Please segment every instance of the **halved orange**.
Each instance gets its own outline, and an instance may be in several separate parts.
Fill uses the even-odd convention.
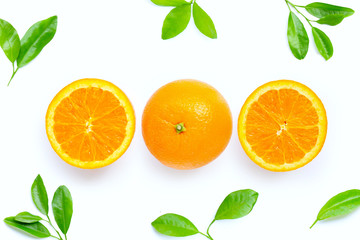
[[[303,84],[289,80],[280,80],[267,83],[261,86],[250,95],[242,107],[238,121],[238,133],[240,141],[246,153],[255,163],[264,168],[273,171],[290,171],[302,167],[314,159],[321,150],[325,141],[327,130],[327,119],[325,109],[321,101],[313,91]]]
[[[134,134],[135,126],[135,116],[133,108],[127,96],[116,86],[110,82],[98,79],[83,79],[74,82],[62,89],[53,99],[48,108],[46,116],[46,130],[51,145],[57,154],[66,162],[74,166],[88,169],[104,167],[114,162],[126,151],[130,144]]]

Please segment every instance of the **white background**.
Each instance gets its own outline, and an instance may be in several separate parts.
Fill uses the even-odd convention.
[[[338,193],[353,188],[360,188],[359,128],[360,118],[359,69],[360,43],[360,1],[330,0],[326,2],[354,8],[359,12],[336,27],[320,26],[330,37],[334,45],[334,57],[327,62],[317,53],[312,38],[308,55],[304,61],[295,60],[289,49],[286,36],[288,9],[284,1],[197,0],[214,20],[218,33],[218,40],[207,39],[197,31],[192,20],[184,33],[171,40],[161,41],[161,29],[163,20],[171,8],[154,6],[149,0],[65,0],[59,1],[37,0],[2,0],[0,17],[10,22],[22,36],[33,23],[56,14],[59,18],[58,29],[54,39],[32,63],[19,70],[10,87],[6,87],[11,71],[11,65],[1,51],[0,58],[0,220],[26,210],[38,214],[31,200],[30,187],[37,174],[41,174],[51,197],[58,186],[64,184],[70,189],[74,202],[74,215],[68,235],[68,240],[129,239],[146,239],[150,240],[173,239],[156,233],[150,223],[160,215],[170,212],[181,214],[193,221],[200,230],[205,231],[220,204],[227,194],[236,190],[250,188],[259,192],[259,199],[251,214],[241,219],[215,222],[210,232],[215,240],[242,239],[331,239],[357,236],[360,216],[358,211],[342,219],[318,223],[313,229],[308,230],[319,210],[328,199]],[[238,140],[236,125],[239,112],[245,100],[254,89],[270,80],[291,79],[304,83],[316,92],[326,107],[329,124],[326,142],[319,156],[309,164],[298,170],[285,173],[274,173],[258,167],[245,154]],[[232,111],[234,124],[233,135],[227,148],[219,158],[207,166],[191,171],[178,171],[163,166],[148,152],[141,134],[141,115],[146,102],[155,90],[168,82],[184,78],[191,78],[205,81],[219,90],[227,100]],[[136,133],[129,149],[117,162],[105,168],[94,170],[83,170],[68,165],[57,156],[48,142],[45,130],[45,115],[48,105],[57,92],[72,81],[87,77],[101,78],[115,83],[128,95],[135,109],[137,120]],[[0,222],[0,240],[25,239],[29,238]],[[307,5],[310,1],[294,0],[295,4]],[[206,239],[200,235],[186,238],[190,240]]]

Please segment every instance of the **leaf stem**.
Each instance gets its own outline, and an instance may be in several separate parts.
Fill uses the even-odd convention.
[[[212,240],[212,238],[209,232],[210,228],[215,221],[215,218],[209,225],[207,229],[207,234]]]
[[[7,86],[9,86],[12,80],[19,69],[18,66],[16,70],[15,71],[14,62],[13,64],[13,73],[10,80],[9,81]]]
[[[54,232],[55,230],[58,235],[60,237],[57,239],[62,240],[63,240],[63,239],[60,234],[56,229],[51,222],[51,221],[48,215],[47,214],[47,219],[49,220],[44,220],[49,223],[49,224],[54,230]],[[66,239],[66,234],[65,237]]]
[[[200,234],[211,240],[214,240],[212,237],[201,232],[199,232]]]
[[[285,0],[285,1],[290,12],[292,12],[292,11],[287,0]]]
[[[296,8],[299,7],[303,7],[301,6],[295,5],[287,0],[285,0],[290,10],[289,4],[301,15],[302,15],[311,27],[313,27],[313,25],[312,25],[310,20],[301,12]]]
[[[55,236],[51,235],[50,237],[51,237],[55,238],[59,240],[61,239]]]
[[[310,230],[318,221],[318,219],[316,219],[314,223],[311,225]]]
[[[209,225],[207,229],[206,234],[205,234],[201,232],[199,232],[200,234],[211,240],[214,240],[210,234],[209,231],[210,228],[215,221],[215,218]]]

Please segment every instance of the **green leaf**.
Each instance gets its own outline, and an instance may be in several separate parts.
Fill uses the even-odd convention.
[[[19,68],[23,67],[33,60],[33,59],[37,57],[42,50],[53,38],[56,32],[57,26],[57,16],[54,16],[47,19],[38,22],[31,26],[24,36],[21,40],[21,47],[19,55],[17,59],[17,65]]]
[[[161,6],[179,6],[189,4],[191,3],[184,0],[150,0],[155,4]]]
[[[198,229],[196,227],[191,221],[184,217],[176,214],[166,214],[161,216],[151,223],[154,228],[160,233],[168,236],[181,237],[190,236],[199,233]]]
[[[313,27],[312,30],[312,31],[316,46],[319,52],[324,58],[326,60],[330,59],[333,55],[333,46],[330,39],[329,38],[324,32],[317,28]]]
[[[312,3],[305,6],[305,9],[312,15],[316,17],[321,18],[330,15],[343,15],[344,17],[348,17],[354,14],[355,11],[349,8],[343,7],[338,6],[324,3],[316,2],[314,3]]]
[[[349,190],[338,194],[330,199],[321,209],[318,214],[316,220],[310,228],[312,228],[318,221],[334,217],[346,215],[352,212],[357,208],[360,206],[360,190],[356,189],[352,189],[354,190]]]
[[[166,40],[174,37],[178,35],[185,30],[190,20],[191,16],[191,5],[183,5],[177,7],[170,11],[170,12],[165,19],[163,24],[162,33],[162,39]]]
[[[323,17],[316,21],[316,22],[320,24],[324,24],[328,25],[333,26],[340,24],[343,20],[345,18],[344,15],[336,14],[338,15],[330,15]]]
[[[9,217],[4,219],[4,222],[9,225],[25,232],[35,237],[42,238],[46,238],[51,236],[51,235],[47,228],[42,224],[40,222],[32,223],[26,224],[28,223],[22,223],[15,221],[14,217]]]
[[[287,32],[288,42],[291,50],[293,54],[296,58],[300,60],[305,58],[307,54],[309,46],[309,38],[305,28],[303,24],[297,16],[292,12],[291,11],[289,16],[288,23],[288,28]]]
[[[8,59],[10,60],[10,62],[14,63],[17,58],[19,54],[20,48],[20,39],[17,32],[13,26],[11,24],[4,20],[0,19],[0,45]]]
[[[240,190],[229,194],[224,200],[217,211],[215,218],[215,220],[231,219],[235,219],[240,218],[245,216],[251,212],[256,202],[258,197],[258,193],[250,189],[245,189],[247,190]]]
[[[22,212],[18,214],[17,214],[14,219],[15,221],[23,223],[35,223],[40,221],[43,220],[41,217],[34,215],[28,212]]]
[[[195,2],[193,6],[193,13],[194,21],[196,26],[199,30],[202,33],[206,36],[210,38],[215,39],[217,38],[217,34],[214,23],[213,22],[209,15]]]
[[[70,225],[73,212],[73,205],[72,198],[70,192],[66,186],[60,186],[56,191],[53,198],[52,203],[52,207],[55,220],[57,224],[61,231],[65,234],[67,233]]]
[[[35,205],[40,212],[45,215],[48,215],[49,210],[48,203],[48,197],[46,189],[42,179],[40,175],[38,175],[34,181],[31,188],[31,192],[33,201]]]

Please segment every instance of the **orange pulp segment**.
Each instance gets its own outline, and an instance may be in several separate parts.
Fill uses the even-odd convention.
[[[111,83],[100,79],[83,79],[74,82],[62,89],[55,97],[49,106],[46,117],[46,128],[48,137],[51,144],[56,153],[65,161],[74,166],[82,168],[99,168],[110,164],[119,158],[127,149],[131,141],[134,134],[135,124],[135,118],[132,106],[125,94],[117,87]]]
[[[281,80],[268,83],[260,87],[253,92],[246,101],[241,111],[238,122],[238,133],[240,141],[247,155],[256,163],[263,168],[274,171],[290,171],[301,167],[308,163],[315,158],[320,151],[325,141],[327,129],[327,119],[325,109],[321,101],[312,90],[304,85],[294,81],[286,80]]]

